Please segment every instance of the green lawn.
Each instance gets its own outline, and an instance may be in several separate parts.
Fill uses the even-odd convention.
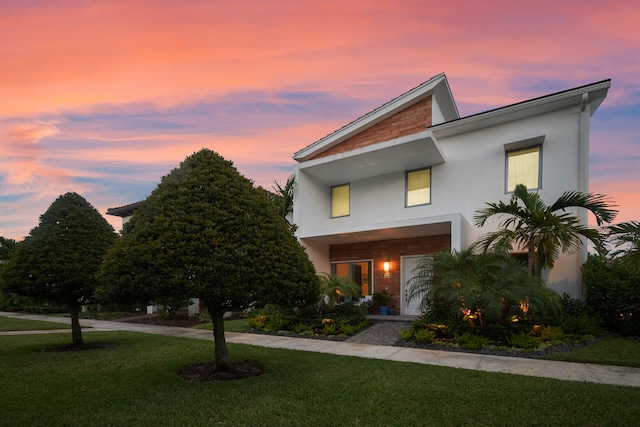
[[[556,354],[545,357],[545,359],[587,363],[640,367],[640,342],[622,338],[608,338],[601,341],[569,352]]]
[[[21,319],[0,316],[0,332],[11,331],[43,330],[60,329],[69,329],[72,327],[67,324],[52,322]]]
[[[414,364],[230,344],[230,353],[236,360],[249,360],[263,367],[264,375],[251,379],[217,383],[191,383],[179,378],[176,371],[191,364],[207,362],[213,358],[213,344],[207,341],[125,332],[92,332],[85,335],[87,343],[103,342],[114,344],[106,349],[62,353],[42,352],[43,348],[70,342],[67,334],[48,334],[21,336],[0,336],[0,426],[42,425],[125,426],[139,425],[308,426],[381,425],[478,426],[634,426],[640,418],[640,388],[623,387],[481,372]]]

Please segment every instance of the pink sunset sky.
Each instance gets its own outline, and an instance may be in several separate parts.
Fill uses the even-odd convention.
[[[620,205],[617,221],[640,220],[640,31],[640,9],[635,1],[424,1],[383,0],[353,1],[260,1],[164,0],[93,1],[5,0],[0,2],[0,236],[21,240],[38,222],[38,218],[58,196],[72,190],[82,195],[103,214],[108,209],[144,199],[167,173],[193,152],[207,146],[233,162],[242,174],[269,189],[274,181],[283,182],[292,173],[293,153],[433,76],[445,72],[462,116],[610,78],[613,82],[607,98],[592,118],[590,191],[607,194]],[[105,215],[118,231],[121,219]]]

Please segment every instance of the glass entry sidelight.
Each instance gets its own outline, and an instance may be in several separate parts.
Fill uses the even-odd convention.
[[[371,295],[372,293],[372,261],[353,261],[351,262],[340,262],[331,264],[331,274],[340,277],[345,277],[361,286],[362,292],[362,296]]]

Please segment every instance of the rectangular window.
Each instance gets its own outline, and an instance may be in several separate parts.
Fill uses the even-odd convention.
[[[430,203],[431,173],[431,168],[406,172],[406,207],[428,204]]]
[[[506,156],[506,167],[507,173],[506,192],[512,192],[518,184],[524,184],[529,190],[541,188],[541,146],[535,146],[517,150],[507,151]]]
[[[373,291],[372,276],[372,261],[357,261],[355,262],[340,262],[331,264],[331,274],[340,277],[345,277],[361,286],[361,295],[372,295]]]
[[[350,184],[346,184],[331,188],[331,217],[333,218],[346,216],[350,215]]]

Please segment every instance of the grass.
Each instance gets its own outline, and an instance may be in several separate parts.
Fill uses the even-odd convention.
[[[225,332],[238,332],[243,333],[248,330],[248,324],[247,319],[236,319],[234,320],[225,320],[224,325]],[[197,325],[193,327],[194,329],[207,330],[213,330],[213,323],[205,323],[203,324]]]
[[[64,329],[69,329],[72,327],[67,324],[52,322],[21,319],[0,316],[0,332],[13,331],[41,330]]]
[[[564,353],[558,353],[544,357],[544,359],[588,363],[612,365],[636,367],[640,367],[640,342],[622,338],[607,338],[599,342]]]
[[[70,342],[68,336],[59,334],[0,336],[0,426],[72,425],[95,426],[165,425],[286,426],[400,425],[555,426],[634,426],[640,418],[640,388],[574,382],[324,354],[229,344],[230,355],[237,360],[249,360],[263,367],[263,376],[245,380],[217,383],[191,383],[179,378],[177,371],[191,364],[212,361],[214,345],[208,341],[124,332],[92,332],[85,335],[87,343],[106,342],[114,344],[106,349],[61,353],[42,352],[43,348]]]

